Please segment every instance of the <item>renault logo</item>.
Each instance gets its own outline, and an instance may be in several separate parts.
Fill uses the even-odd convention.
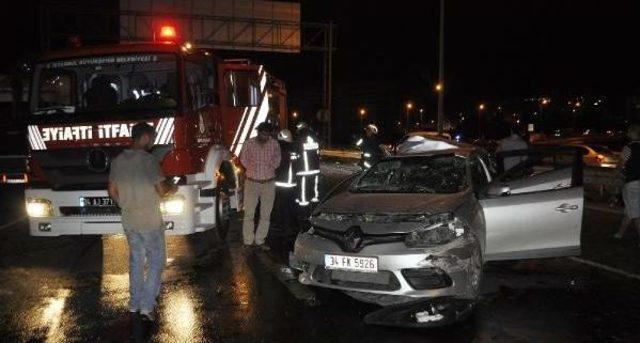
[[[93,149],[88,152],[87,157],[87,163],[88,167],[91,171],[98,172],[103,172],[107,170],[109,166],[109,156],[104,150],[98,149]]]
[[[359,226],[353,226],[346,230],[342,238],[343,247],[346,251],[355,252],[359,251],[363,246],[364,238],[364,234]]]

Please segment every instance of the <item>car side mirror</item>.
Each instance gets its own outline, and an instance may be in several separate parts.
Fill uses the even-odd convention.
[[[490,196],[494,197],[503,196],[507,196],[511,194],[510,186],[506,185],[491,185],[487,191],[487,195]]]

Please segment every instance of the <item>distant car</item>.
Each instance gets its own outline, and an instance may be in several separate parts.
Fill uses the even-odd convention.
[[[602,144],[578,142],[569,142],[561,145],[576,148],[583,155],[583,161],[586,166],[608,168],[616,168],[619,163],[619,154],[613,151],[608,147]]]
[[[519,153],[527,156],[520,164],[498,177],[492,177],[488,169],[484,151],[474,146],[436,139],[424,139],[424,145],[410,145],[396,155],[381,160],[364,173],[354,176],[338,185],[314,211],[311,218],[311,227],[298,235],[290,261],[291,267],[300,271],[298,281],[304,284],[340,290],[361,301],[379,304],[384,308],[365,316],[365,323],[406,326],[436,326],[458,320],[471,313],[479,293],[483,266],[486,261],[579,255],[583,205],[583,195],[580,158],[573,149],[533,150]]]
[[[602,167],[607,168],[617,168],[619,161],[619,155],[614,152],[607,147],[603,145],[599,144],[580,144],[578,145],[571,145],[578,149],[582,153],[583,157],[583,161],[585,165],[590,166]]]

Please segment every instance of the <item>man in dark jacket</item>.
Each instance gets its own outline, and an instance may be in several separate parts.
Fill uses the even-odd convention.
[[[276,180],[275,178],[276,194],[274,204],[274,209],[271,216],[272,229],[279,234],[284,237],[296,234],[296,220],[297,216],[296,211],[297,206],[295,201],[297,184],[295,172],[295,167],[298,156],[292,144],[293,140],[292,133],[287,129],[283,129],[278,133],[277,137],[281,153],[281,161],[279,166],[276,170]]]
[[[627,133],[630,143],[623,148],[620,164],[621,165],[625,180],[622,193],[625,206],[625,214],[619,230],[613,237],[621,239],[625,232],[630,225],[633,225],[640,235],[640,125],[634,124],[629,127]]]

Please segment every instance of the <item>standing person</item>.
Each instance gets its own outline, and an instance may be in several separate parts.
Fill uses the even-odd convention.
[[[384,151],[381,147],[382,144],[378,136],[378,130],[377,126],[373,124],[368,124],[364,129],[364,135],[355,145],[361,148],[361,166],[364,170],[368,169],[375,163],[384,156]]]
[[[244,200],[243,239],[245,246],[257,245],[264,250],[269,250],[265,243],[270,223],[270,217],[273,206],[275,194],[275,170],[280,164],[281,157],[279,144],[271,137],[272,129],[270,125],[263,122],[257,126],[258,135],[246,141],[240,153],[240,161],[246,170],[246,178],[244,186]],[[254,221],[255,211],[259,200],[260,204],[260,214],[258,227],[254,234]]]
[[[624,216],[618,232],[613,236],[618,239],[622,238],[628,227],[633,223],[640,236],[640,143],[640,125],[634,124],[628,128],[627,135],[631,142],[625,146],[622,151],[620,165],[622,169],[625,181],[622,192],[625,208]]]
[[[280,231],[284,237],[293,235],[297,217],[296,210],[296,188],[297,184],[295,176],[295,166],[298,156],[293,147],[293,137],[291,131],[287,129],[284,129],[279,132],[277,137],[280,148],[281,156],[281,161],[279,166],[276,170],[276,181],[275,179],[276,193],[274,207],[271,217],[272,227]]]
[[[132,127],[132,136],[133,142],[130,148],[124,151],[113,160],[110,172],[108,190],[109,196],[120,206],[122,223],[129,247],[129,288],[130,292],[129,309],[131,313],[140,312],[143,318],[150,321],[155,321],[154,311],[160,288],[162,271],[165,265],[166,258],[165,245],[165,233],[160,208],[160,198],[178,191],[176,186],[166,182],[158,160],[148,152],[153,144],[155,136],[155,129],[146,123],[139,123]],[[144,272],[146,259],[148,269],[145,277]]]
[[[528,149],[528,144],[522,139],[518,133],[518,126],[512,125],[509,131],[509,135],[500,140],[496,149],[496,153]],[[524,156],[512,156],[510,157],[505,157],[503,162],[504,172],[514,167],[524,161],[527,158]]]
[[[305,122],[301,122],[296,125],[296,145],[299,156],[298,163],[298,167],[296,172],[298,179],[299,195],[296,201],[300,207],[306,207],[313,202],[319,202],[319,191],[318,187],[320,172],[320,164],[319,145],[317,135]]]

